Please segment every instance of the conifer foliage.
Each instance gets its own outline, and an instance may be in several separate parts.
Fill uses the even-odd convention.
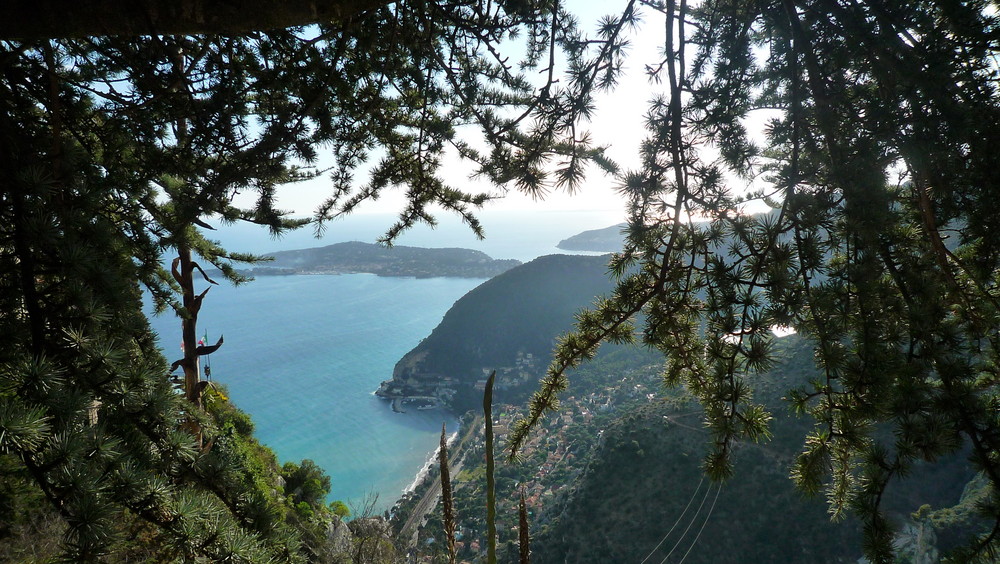
[[[386,235],[387,243],[415,222],[433,223],[432,206],[457,214],[478,234],[482,230],[473,212],[492,196],[447,185],[440,173],[445,153],[457,155],[495,183],[539,194],[551,187],[575,187],[585,162],[599,152],[577,128],[594,91],[607,86],[621,62],[617,29],[589,39],[577,31],[574,19],[556,2],[517,1],[444,3],[418,1],[368,4],[340,19],[270,31],[270,19],[262,11],[258,30],[227,36],[204,33],[58,37],[22,40],[0,37],[0,364],[0,453],[30,477],[66,523],[65,553],[71,560],[94,560],[115,549],[122,523],[147,522],[175,558],[263,562],[304,558],[296,539],[281,524],[281,511],[245,466],[248,459],[224,428],[206,414],[196,371],[197,312],[208,291],[196,286],[211,266],[232,282],[242,282],[232,263],[258,258],[226,251],[206,235],[214,222],[248,221],[277,232],[303,225],[275,207],[275,188],[280,185],[328,174],[331,195],[312,218],[320,225],[389,190],[404,186],[408,203]],[[141,312],[143,286],[160,310],[174,310],[182,320],[186,398],[173,393],[167,369]],[[497,44],[523,39],[521,66],[498,51]],[[560,82],[552,63],[557,56],[570,63],[574,73]],[[463,142],[458,130],[476,132],[481,142]],[[364,179],[355,178],[359,165],[376,160]]]
[[[990,486],[980,506],[990,525],[959,557],[988,560],[1000,550],[1000,428],[997,385],[1000,350],[1000,202],[994,164],[1000,138],[997,80],[998,23],[995,4],[984,0],[865,2],[858,0],[662,0],[631,1],[587,37],[560,1],[438,2],[372,3],[314,26],[272,30],[266,13],[254,32],[128,35],[0,39],[0,415],[0,457],[31,479],[66,523],[66,557],[95,560],[114,547],[122,516],[151,524],[177,557],[260,561],[301,558],[295,539],[283,533],[270,503],[249,486],[196,397],[178,398],[167,383],[167,368],[141,315],[139,287],[185,319],[186,343],[196,320],[194,262],[239,282],[232,263],[256,258],[228,252],[204,235],[213,222],[250,221],[278,232],[299,225],[275,206],[275,187],[328,173],[332,194],[314,215],[318,226],[400,186],[408,201],[385,241],[418,222],[434,223],[433,207],[456,213],[479,234],[475,210],[494,195],[453,187],[441,177],[445,155],[458,155],[492,183],[538,195],[553,187],[576,188],[589,160],[616,171],[581,129],[595,91],[614,86],[624,60],[625,33],[639,22],[639,6],[662,23],[663,58],[646,68],[663,90],[646,111],[647,136],[635,167],[617,174],[631,217],[626,248],[611,261],[619,286],[563,340],[527,420],[513,431],[512,452],[567,385],[566,370],[608,341],[641,340],[665,353],[667,383],[687,386],[704,404],[712,445],[704,467],[716,479],[729,476],[735,441],[766,439],[769,414],[753,397],[754,375],[770,365],[770,328],[788,325],[813,340],[821,376],[808,387],[787,393],[794,407],[816,419],[792,475],[806,491],[826,493],[834,517],[853,510],[866,525],[866,550],[875,562],[892,560],[891,526],[879,510],[884,491],[921,461],[965,447]],[[765,202],[773,212],[752,217],[740,211],[747,202]],[[514,39],[523,40],[520,65],[505,54]],[[355,176],[367,160],[376,161],[364,179]],[[162,267],[178,256],[178,277]],[[767,121],[759,136],[749,130],[754,120]]]
[[[791,475],[806,492],[825,492],[834,518],[853,511],[865,522],[865,552],[876,562],[892,562],[892,530],[880,507],[886,489],[921,463],[968,446],[974,464],[991,483],[991,496],[980,505],[988,526],[958,557],[994,561],[1000,544],[1000,423],[997,416],[1000,309],[997,149],[1000,138],[1000,98],[997,91],[998,22],[995,4],[986,2],[735,1],[709,0],[698,3],[672,0],[645,3],[665,24],[663,60],[647,69],[666,91],[649,106],[640,166],[618,177],[631,208],[626,248],[611,260],[618,288],[591,311],[580,315],[576,331],[563,339],[529,416],[515,431],[511,446],[514,453],[543,413],[555,407],[569,367],[592,355],[602,341],[632,340],[636,323],[641,340],[665,353],[667,384],[685,386],[701,399],[712,438],[704,468],[716,479],[729,477],[734,443],[767,439],[769,414],[754,398],[755,375],[770,366],[771,327],[788,325],[812,340],[820,376],[806,388],[787,391],[792,406],[816,420]],[[770,205],[771,213],[749,216],[744,206],[757,201]],[[754,122],[764,124],[757,136],[751,130]]]

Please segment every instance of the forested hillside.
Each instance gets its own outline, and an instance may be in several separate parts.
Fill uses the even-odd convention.
[[[859,523],[854,518],[832,524],[823,497],[806,497],[788,477],[798,449],[797,439],[808,426],[808,421],[791,413],[780,391],[805,385],[817,374],[808,343],[794,335],[780,340],[779,365],[761,378],[759,400],[776,411],[771,440],[741,445],[735,455],[734,478],[721,484],[705,479],[701,466],[708,436],[703,425],[704,415],[689,395],[687,401],[653,401],[619,413],[588,457],[586,469],[555,501],[546,505],[538,519],[539,531],[535,538],[533,562],[640,562],[648,556],[653,561],[708,563],[771,562],[856,562],[861,555]],[[967,483],[974,477],[964,465],[964,455],[953,455],[938,465],[922,465],[887,494],[886,504],[899,531],[910,522],[910,514],[924,504],[939,509],[957,504]],[[922,549],[944,551],[954,546],[956,535],[940,540],[926,526]]]
[[[525,448],[522,458],[496,465],[499,535],[504,562],[516,561],[517,533],[513,523],[519,492],[524,492],[531,515],[532,562],[666,562],[729,563],[752,562],[856,562],[862,554],[862,525],[856,518],[832,521],[823,495],[806,496],[789,476],[799,450],[798,437],[810,427],[807,419],[794,414],[783,391],[803,387],[818,374],[809,342],[795,335],[776,340],[777,367],[761,375],[757,399],[775,412],[772,437],[737,447],[733,478],[720,484],[705,477],[701,461],[708,446],[702,408],[686,389],[662,389],[662,364],[648,348],[622,347],[574,370],[558,416],[545,419],[542,431]],[[962,451],[930,464],[918,464],[908,476],[885,493],[885,506],[893,527],[900,562],[933,562],[988,525],[974,515],[973,505],[984,498],[984,480],[974,472]],[[465,448],[461,473],[453,477],[456,519],[461,535],[459,559],[481,560],[480,548],[486,544],[484,447],[481,430]],[[421,554],[439,554],[444,535],[440,509],[419,532]],[[524,405],[495,404],[493,425],[502,442],[508,435],[510,422],[527,411]],[[403,503],[404,519],[415,500],[407,498]]]
[[[703,413],[690,396],[686,403],[654,401],[623,412],[604,430],[601,440],[590,454],[583,474],[538,516],[532,561],[544,564],[568,562],[590,563],[655,561],[703,563],[773,562],[856,562],[861,555],[861,524],[853,519],[832,523],[823,496],[806,497],[790,479],[790,470],[800,448],[799,439],[809,426],[807,419],[793,415],[788,401],[782,398],[783,390],[804,386],[817,374],[809,344],[796,335],[779,340],[779,365],[761,377],[756,399],[774,411],[772,439],[740,445],[734,455],[734,478],[720,484],[704,478],[701,464],[708,444]],[[964,487],[975,476],[963,454],[955,454],[934,465],[918,465],[908,477],[886,493],[885,503],[897,530],[906,537],[905,525],[911,525],[910,514],[925,504],[939,510],[959,503]],[[975,528],[939,532],[940,541],[925,522],[923,549],[945,551]]]
[[[485,282],[456,302],[433,332],[398,362],[392,380],[397,383],[411,381],[443,386],[444,378],[452,378],[457,391],[455,407],[459,412],[475,407],[481,400],[481,391],[473,388],[474,383],[485,378],[484,370],[518,368],[518,355],[522,355],[520,367],[531,376],[527,388],[533,388],[558,337],[570,328],[575,313],[592,304],[597,296],[610,290],[612,286],[607,273],[607,257],[552,255],[533,260]],[[522,396],[531,390],[524,389]]]

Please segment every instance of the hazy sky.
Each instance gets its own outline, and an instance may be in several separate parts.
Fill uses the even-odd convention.
[[[639,33],[632,37],[633,47],[627,62],[627,74],[613,93],[599,95],[597,102],[598,111],[593,122],[586,126],[596,144],[609,146],[609,155],[625,169],[637,168],[637,150],[644,133],[641,125],[643,113],[654,91],[643,71],[645,64],[655,64],[659,59],[658,51],[662,40],[662,18],[653,11],[646,9],[644,23]],[[541,202],[512,190],[502,199],[488,204],[487,210],[549,211],[565,210],[607,211],[624,218],[623,203],[614,188],[614,181],[593,166],[584,185],[573,195],[553,191]],[[329,180],[324,177],[309,182],[284,187],[279,191],[278,204],[280,209],[292,210],[296,216],[309,216],[330,192]],[[575,0],[581,7],[575,10],[583,28],[592,34],[599,17],[623,9],[626,3],[621,1],[597,3],[585,0]],[[398,211],[405,203],[401,189],[386,193],[380,200],[363,205],[356,213],[385,213]],[[480,186],[479,190],[495,192],[493,187],[467,179],[469,168],[456,160],[445,167],[451,171],[448,178],[456,187]],[[362,183],[365,175],[360,172],[355,176]]]

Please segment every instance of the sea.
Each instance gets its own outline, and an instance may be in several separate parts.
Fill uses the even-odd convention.
[[[458,428],[456,416],[440,409],[397,413],[373,394],[383,380],[391,378],[394,364],[433,330],[453,303],[485,279],[384,277],[367,274],[263,276],[238,288],[225,283],[211,288],[199,316],[199,334],[211,344],[224,335],[224,345],[202,362],[210,368],[212,381],[226,385],[231,401],[254,418],[257,438],[274,450],[281,462],[312,459],[331,477],[332,489],[328,499],[345,501],[355,514],[385,512],[420,476],[437,446],[443,423],[450,434]],[[495,258],[512,258],[527,262],[539,256],[558,253],[557,242],[582,231],[606,227],[621,221],[613,212],[497,212],[481,214],[488,236],[481,242],[455,218],[444,218],[436,228],[419,227],[399,238],[396,245],[476,248]],[[373,242],[394,222],[391,215],[373,214],[353,217],[330,225],[320,240],[310,231],[299,231],[276,240],[254,225],[221,226],[209,235],[231,250],[263,254],[280,250],[314,247],[345,241]],[[170,313],[150,318],[168,362],[180,357],[180,321]]]

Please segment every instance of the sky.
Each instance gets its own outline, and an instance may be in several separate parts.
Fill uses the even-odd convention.
[[[596,103],[598,110],[592,122],[585,125],[597,145],[608,146],[608,155],[624,169],[637,169],[638,147],[644,135],[642,116],[654,92],[643,71],[645,64],[655,64],[659,59],[658,53],[662,39],[662,21],[655,12],[646,9],[643,28],[631,37],[634,44],[627,61],[626,74],[615,92],[599,94]],[[509,212],[596,211],[605,212],[614,217],[624,218],[624,202],[615,189],[615,180],[596,168],[591,166],[586,181],[572,194],[553,190],[541,201],[511,189],[503,198],[488,203],[484,210]],[[307,182],[281,187],[278,193],[278,208],[292,211],[294,216],[309,217],[331,192],[329,179],[321,177]],[[598,3],[591,0],[573,0],[570,7],[578,16],[583,29],[592,33],[600,16],[621,11],[627,3],[623,1]],[[403,188],[386,194],[377,201],[367,203],[358,208],[355,214],[381,214],[398,212],[405,204]],[[477,191],[496,192],[495,186],[468,179],[469,167],[456,159],[444,167],[451,172],[445,176],[454,186],[464,188],[475,187]],[[359,182],[366,176],[360,173],[355,176]],[[251,201],[237,202],[249,206]]]

